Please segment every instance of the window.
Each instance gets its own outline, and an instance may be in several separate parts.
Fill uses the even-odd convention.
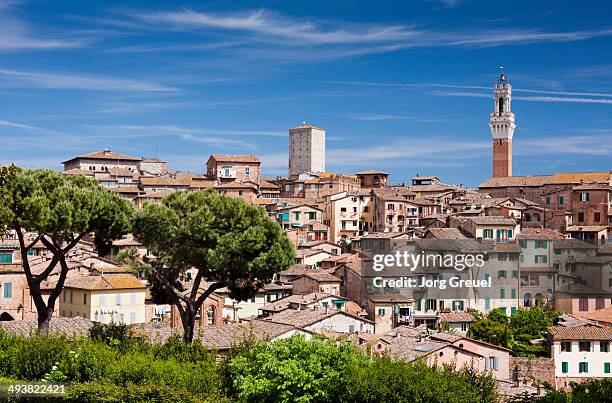
[[[579,300],[579,311],[585,312],[588,311],[588,298],[586,297],[580,297]]]
[[[488,239],[492,239],[493,237],[493,229],[484,229],[483,232],[483,237]]]
[[[67,292],[67,291],[64,287],[63,294],[63,302],[66,302]]]
[[[571,347],[572,343],[570,342],[561,342],[560,345],[561,352],[571,352]]]
[[[13,254],[11,253],[0,253],[0,263],[12,263]]]
[[[12,287],[12,283],[10,282],[5,282],[7,283],[3,283],[3,297],[6,299],[12,299],[12,292],[13,294]]]
[[[569,367],[568,362],[562,362],[562,373],[564,373],[565,374],[569,372],[569,368],[567,367]]]
[[[564,203],[564,196],[560,196],[559,199],[559,205],[563,205]]]
[[[134,312],[130,312],[129,318],[130,324],[134,324],[136,321],[136,313]]]
[[[599,223],[601,219],[601,217],[600,212],[594,212],[594,222]]]
[[[461,323],[461,331],[466,332],[467,330],[467,323]]]
[[[610,352],[610,346],[609,341],[600,341],[600,352]]]
[[[395,205],[393,204],[388,204],[388,210],[393,210],[395,209]]]
[[[83,296],[83,305],[87,305],[87,293],[84,293]]]
[[[501,270],[499,271],[498,272],[498,279],[505,278],[507,278],[507,272],[505,270]]]
[[[611,365],[610,362],[605,362],[604,365],[604,373],[606,374],[610,374],[611,370],[610,372]]]
[[[512,270],[512,278],[516,279],[517,277],[518,279],[518,270]]]
[[[596,310],[604,309],[605,305],[605,302],[603,297],[597,297],[596,300]]]
[[[489,282],[490,280],[490,274],[486,273],[484,276],[485,281]]]
[[[491,308],[491,301],[488,297],[486,300],[485,298],[485,310],[490,310]]]
[[[577,344],[579,344],[579,351],[582,352],[590,352],[591,350],[591,343],[587,341],[581,341]]]
[[[526,249],[528,245],[528,241],[526,240],[521,240],[520,243],[521,248]]]
[[[546,249],[547,247],[547,242],[545,241],[536,241],[535,244],[536,248],[541,248]]]
[[[72,305],[73,301],[74,292],[71,288],[70,293],[70,302]]]
[[[578,222],[584,222],[584,214],[583,212],[579,212],[577,218]]]
[[[386,309],[382,308],[378,309],[378,315],[381,316],[385,316],[386,314]]]
[[[580,362],[579,365],[579,373],[588,373],[588,362]]]
[[[550,195],[549,197],[548,195],[546,198],[546,204],[549,205],[550,205],[551,199]]]
[[[500,299],[505,299],[505,289],[501,288],[499,291]]]
[[[514,299],[516,298],[516,290],[517,289],[513,288],[511,290],[511,298]]]
[[[585,202],[589,201],[589,193],[587,192],[581,192],[580,195],[580,200],[581,202]]]
[[[536,255],[535,258],[535,263],[547,263],[547,255]]]
[[[245,177],[248,177],[246,178],[250,177],[250,167],[245,167],[244,172],[245,170]]]
[[[316,220],[316,212],[308,212],[308,219],[311,220]]]
[[[130,304],[135,305],[136,303],[137,297],[136,299],[137,295],[136,293],[131,293],[130,296]]]
[[[99,296],[99,305],[105,305],[105,294],[104,296],[103,294]]]
[[[119,293],[115,294],[115,301],[116,305],[120,305],[121,303],[121,295],[122,294]]]

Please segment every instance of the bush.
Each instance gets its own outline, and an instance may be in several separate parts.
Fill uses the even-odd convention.
[[[227,381],[229,396],[241,401],[276,402],[333,402],[337,401],[360,402],[491,402],[496,400],[494,379],[489,375],[476,375],[466,371],[456,372],[449,368],[430,368],[423,364],[416,365],[383,358],[369,359],[352,345],[333,341],[307,341],[301,336],[269,343],[255,343],[248,348],[240,347],[226,361],[224,371]]]
[[[52,370],[53,366],[57,364],[64,359],[68,350],[68,346],[66,338],[62,337],[48,337],[41,335],[32,335],[29,338],[14,344],[12,351],[12,368],[11,372],[14,377],[21,380],[39,380]]]

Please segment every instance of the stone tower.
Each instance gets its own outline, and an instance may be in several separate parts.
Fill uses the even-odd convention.
[[[507,177],[512,176],[512,141],[515,128],[515,115],[511,111],[511,86],[503,72],[494,87],[494,112],[490,114],[490,127],[492,135],[493,149],[493,177]]]
[[[297,127],[289,129],[289,179],[297,179],[299,175],[307,172],[314,173],[325,172],[325,130],[310,125],[304,124]]]

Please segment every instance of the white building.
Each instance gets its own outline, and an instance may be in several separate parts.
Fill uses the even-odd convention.
[[[583,326],[569,327],[558,326],[548,328],[549,336],[549,344],[551,348],[551,355],[554,361],[556,388],[567,388],[571,382],[581,382],[588,379],[597,378],[612,378],[612,353],[610,349],[612,342],[612,327]]]
[[[325,172],[325,138],[326,132],[322,129],[310,125],[302,124],[304,125],[289,129],[289,179],[297,179],[300,174]]]

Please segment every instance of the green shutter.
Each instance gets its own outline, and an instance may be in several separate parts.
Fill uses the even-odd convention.
[[[417,310],[420,311],[421,311],[422,305],[422,301],[423,300],[419,299],[417,301]]]
[[[611,367],[610,362],[606,362],[605,364],[604,362],[604,373],[609,374],[611,372],[610,367]]]
[[[516,312],[517,308],[515,307],[511,307],[511,315],[515,315],[513,314]]]
[[[12,263],[13,258],[12,260],[13,254],[11,253],[0,253],[0,263]]]
[[[562,373],[568,373],[569,370],[568,366],[568,362],[562,362]]]
[[[505,289],[502,288],[498,291],[500,291],[500,299],[505,299]]]
[[[511,289],[511,297],[512,299],[516,298],[516,289],[512,288],[514,289]]]
[[[8,282],[10,283],[4,283],[3,286],[4,289],[3,294],[5,299],[11,299],[12,297],[12,283]]]

